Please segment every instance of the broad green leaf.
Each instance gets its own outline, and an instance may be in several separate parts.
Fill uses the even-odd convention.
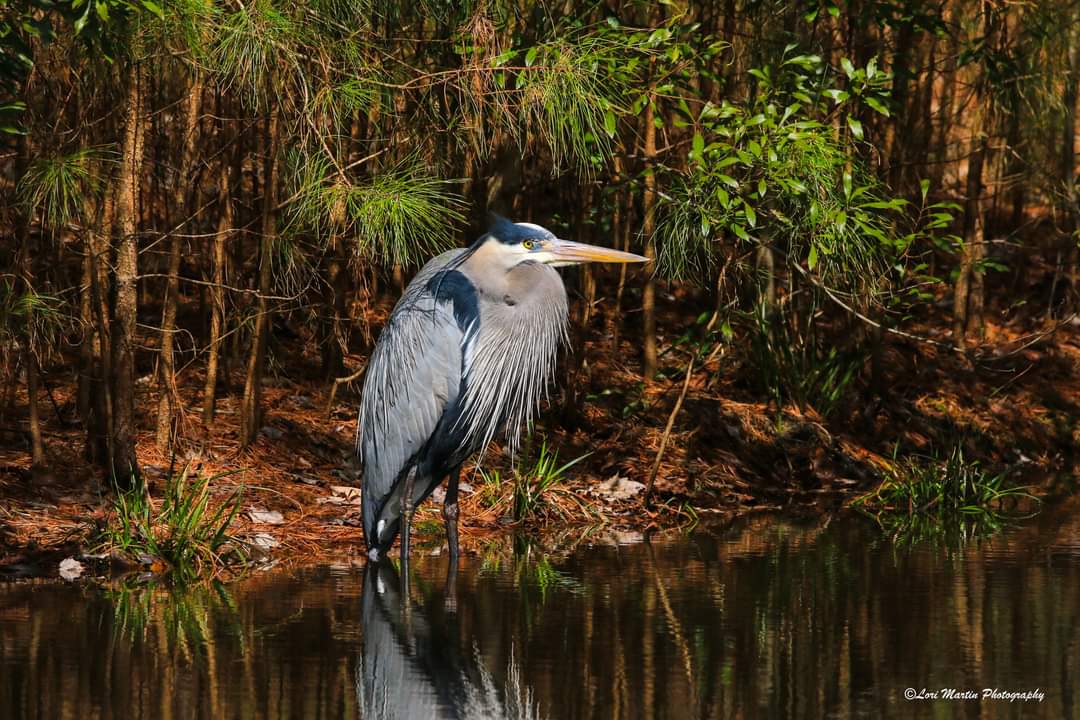
[[[538,54],[538,47],[531,47],[527,52],[525,58],[525,63],[526,67],[531,67],[535,61]]]
[[[757,217],[753,207],[744,201],[744,210],[746,218],[748,223],[752,228],[756,226],[756,221]]]
[[[604,122],[605,130],[609,138],[614,136],[616,132],[616,118],[614,113],[610,110],[606,110],[604,114]]]
[[[73,25],[76,35],[79,35],[85,28],[89,20],[90,5],[88,4],[83,14],[75,20]]]
[[[863,139],[863,128],[860,121],[851,116],[847,116],[847,123],[853,135],[859,140]]]
[[[807,260],[807,264],[810,270],[812,270],[816,267],[818,260],[818,254],[816,246],[812,245],[809,252]]]
[[[160,19],[164,19],[164,11],[157,3],[152,0],[141,0],[141,4],[148,10],[154,14]]]
[[[843,90],[835,88],[832,88],[827,90],[822,93],[838,104],[844,102],[849,98],[849,93]]]
[[[886,105],[876,98],[868,96],[864,98],[864,100],[868,106],[875,110],[878,113],[886,117],[890,117],[890,113]]]
[[[695,132],[692,141],[692,152],[694,157],[700,161],[703,155],[705,146],[704,139],[700,132]]]

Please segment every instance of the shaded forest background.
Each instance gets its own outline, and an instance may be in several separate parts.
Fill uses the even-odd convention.
[[[334,425],[352,418],[363,367],[382,322],[412,271],[438,251],[476,238],[489,211],[542,223],[562,236],[643,252],[656,261],[644,268],[571,271],[573,346],[545,424],[598,437],[626,458],[595,466],[644,480],[659,448],[669,447],[661,475],[687,481],[669,491],[745,500],[737,476],[869,478],[879,457],[943,452],[960,438],[995,466],[1032,465],[1039,477],[1075,477],[1080,395],[1077,114],[1080,79],[1080,3],[1071,1],[813,2],[439,2],[215,0],[20,0],[0,8],[0,378],[0,434],[6,471],[38,480],[87,472],[137,487],[147,460],[224,452],[243,467],[269,421],[267,387],[326,402]]]

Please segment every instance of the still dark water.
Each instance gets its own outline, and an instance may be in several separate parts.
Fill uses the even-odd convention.
[[[685,718],[765,718],[1080,717],[1080,527],[1076,510],[1052,511],[995,539],[950,550],[933,544],[899,548],[863,519],[808,524],[760,516],[688,537],[618,545],[632,538],[598,536],[567,555],[548,559],[522,543],[463,560],[453,592],[447,592],[445,558],[418,558],[413,564],[409,599],[394,567],[331,566],[292,573],[265,573],[235,584],[177,592],[159,588],[124,589],[37,582],[0,585],[0,717],[25,718]],[[905,689],[975,691],[980,699],[904,700]],[[982,698],[983,688],[1045,694],[1041,702]]]

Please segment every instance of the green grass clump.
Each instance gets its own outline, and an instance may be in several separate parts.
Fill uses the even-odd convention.
[[[922,541],[943,540],[952,545],[958,545],[973,537],[984,537],[994,533],[1023,516],[1017,509],[1022,500],[1038,501],[1024,487],[1009,484],[1004,473],[993,474],[982,468],[978,462],[965,460],[961,446],[956,445],[944,460],[909,458],[899,463],[875,491],[856,500],[852,505],[874,517],[885,531],[896,540],[911,543]]]
[[[565,519],[572,515],[592,515],[591,511],[579,496],[561,484],[565,472],[585,458],[589,453],[561,465],[558,460],[558,452],[549,449],[545,440],[541,445],[539,453],[534,460],[514,464],[510,471],[504,474],[497,469],[479,471],[480,481],[476,496],[481,507],[499,516],[510,517],[516,522],[555,519]],[[531,453],[528,448],[524,454],[527,458]],[[532,447],[531,438],[528,446]]]
[[[239,546],[227,531],[240,507],[241,491],[237,491],[216,508],[211,508],[209,501],[209,487],[211,482],[230,473],[207,477],[192,476],[186,466],[179,476],[171,476],[167,479],[163,498],[156,504],[142,488],[118,494],[113,505],[113,511],[102,532],[98,550],[117,553],[143,563],[148,560],[163,563],[172,576],[182,582],[207,574],[214,574],[232,561],[244,559]]]
[[[563,515],[558,499],[552,497],[553,492],[566,470],[585,459],[589,454],[583,455],[565,464],[558,465],[558,452],[549,450],[545,441],[542,442],[539,454],[531,467],[523,472],[515,467],[512,497],[513,518],[519,521],[553,512],[557,515]]]

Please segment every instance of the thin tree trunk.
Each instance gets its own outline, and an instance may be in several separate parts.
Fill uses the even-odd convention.
[[[79,349],[80,364],[77,394],[77,410],[80,418],[85,422],[89,422],[90,412],[94,359],[95,329],[92,306],[92,277],[93,267],[91,242],[89,235],[92,231],[89,218],[92,216],[87,212],[85,224],[85,234],[83,246],[82,270],[79,291],[80,308],[79,318],[82,331]]]
[[[28,426],[31,442],[31,472],[33,476],[43,473],[47,473],[38,402],[38,368],[36,351],[39,343],[34,315],[35,307],[31,304],[25,317],[25,333],[22,339],[22,361],[25,369],[28,404]],[[16,243],[15,266],[25,291],[28,295],[35,291],[34,258],[40,254],[40,236],[35,238],[30,231],[30,218],[21,212],[17,215],[14,231]],[[20,177],[24,174],[34,152],[29,135],[24,135],[20,139],[16,163],[16,174]]]
[[[214,419],[216,404],[216,391],[221,354],[222,335],[225,316],[225,290],[226,242],[232,230],[233,218],[232,203],[230,195],[230,165],[223,160],[221,166],[218,185],[218,202],[220,210],[219,222],[213,242],[212,261],[213,282],[211,297],[211,318],[208,357],[203,399],[203,422],[207,427]]]
[[[329,296],[324,298],[322,311],[329,315],[329,320],[320,322],[321,335],[320,342],[323,353],[323,378],[328,381],[338,377],[345,368],[341,344],[345,338],[346,293],[348,277],[345,270],[345,264],[341,256],[341,238],[335,233],[331,238],[326,256],[326,285]]]
[[[113,345],[113,456],[109,471],[114,481],[122,486],[141,487],[141,479],[135,448],[135,359],[137,308],[139,193],[145,144],[144,127],[143,70],[140,62],[136,60],[130,64],[125,114],[126,122],[117,197],[117,217],[118,233],[115,264],[116,296],[113,326],[115,330]]]
[[[900,109],[896,116],[890,119],[886,125],[885,142],[885,156],[888,160],[888,178],[891,189],[898,194],[903,194],[904,166],[906,144],[910,139],[911,117],[916,108],[908,101],[912,75],[910,67],[915,32],[911,22],[903,22],[898,33],[897,44],[892,63],[894,76],[893,85],[893,99]]]
[[[614,165],[616,173],[616,182],[621,185],[615,196],[612,226],[613,234],[613,240],[617,241],[624,252],[629,252],[631,234],[630,227],[632,204],[631,196],[623,174],[623,159],[617,155],[614,160]],[[623,320],[623,299],[626,285],[628,264],[619,264],[619,278],[616,291],[614,307],[611,318],[610,334],[612,352],[617,352],[619,346]]]
[[[966,191],[963,244],[959,268],[954,291],[954,342],[958,348],[963,348],[973,322],[981,320],[976,315],[976,311],[981,312],[981,302],[972,303],[976,289],[981,291],[981,282],[973,283],[974,276],[981,275],[977,264],[984,245],[981,197],[982,183],[982,172],[985,154],[985,139],[977,136],[975,148],[969,158]]]
[[[46,466],[39,407],[37,400],[38,388],[38,365],[36,355],[28,343],[24,358],[27,383],[29,418],[29,427],[32,449],[32,472],[41,472]]]
[[[24,339],[23,358],[27,381],[29,433],[31,438],[32,458],[31,471],[34,476],[47,472],[38,401],[38,365],[36,352],[37,340],[32,307],[26,318],[26,335]],[[23,235],[24,248],[20,260],[22,278],[27,292],[33,292],[32,255],[29,238],[24,224]]]
[[[643,225],[642,229],[645,239],[644,255],[651,261],[645,266],[647,274],[643,290],[642,310],[643,316],[643,378],[650,384],[655,377],[657,369],[656,311],[655,304],[656,291],[653,271],[656,254],[655,241],[657,188],[655,175],[657,152],[654,107],[656,100],[655,88],[651,88],[644,118],[644,158],[646,165],[644,182],[643,205]]]
[[[571,318],[572,347],[576,348],[576,352],[570,354],[565,365],[565,386],[563,407],[561,415],[564,426],[573,429],[579,425],[581,417],[579,400],[583,383],[581,376],[585,360],[584,342],[591,313],[591,304],[595,297],[595,286],[590,267],[586,265],[574,285],[582,290],[583,303],[572,303]],[[591,190],[586,189],[582,197],[578,198],[575,207],[573,225],[578,242],[585,242],[585,209],[590,205]],[[569,194],[564,191],[564,198]]]
[[[1077,192],[1076,163],[1076,155],[1075,151],[1078,98],[1080,94],[1080,34],[1074,20],[1068,40],[1071,44],[1069,73],[1065,80],[1065,88],[1063,96],[1064,111],[1061,156],[1061,176],[1064,186],[1068,205],[1066,227],[1066,252],[1069,257],[1069,281],[1070,291],[1067,301],[1067,311],[1075,306],[1076,296],[1080,289],[1080,268],[1080,255],[1077,233],[1080,228],[1080,199]],[[1048,311],[1052,313],[1053,297]]]
[[[173,234],[170,246],[166,291],[163,304],[159,401],[156,434],[156,443],[159,450],[166,452],[170,451],[181,408],[176,381],[174,347],[180,271],[183,242],[181,228],[187,219],[189,190],[188,185],[195,158],[203,83],[201,72],[195,68],[188,90],[185,106],[184,140],[176,183],[173,194],[174,216],[169,220]]]
[[[271,111],[266,146],[264,199],[261,241],[259,255],[259,271],[257,312],[254,337],[248,359],[241,413],[240,441],[243,448],[254,441],[260,425],[261,393],[262,379],[269,332],[269,304],[268,299],[271,289],[271,253],[276,234],[276,190],[278,170],[276,155],[278,149],[279,129],[278,113],[276,109]]]
[[[113,397],[111,384],[112,370],[112,336],[110,324],[109,294],[110,282],[107,271],[109,247],[108,234],[114,225],[115,205],[114,192],[107,192],[102,201],[101,210],[95,222],[93,231],[88,234],[89,282],[90,308],[93,330],[84,338],[84,342],[91,342],[91,361],[87,381],[90,388],[86,425],[87,431],[86,455],[90,461],[111,470],[113,463]]]

